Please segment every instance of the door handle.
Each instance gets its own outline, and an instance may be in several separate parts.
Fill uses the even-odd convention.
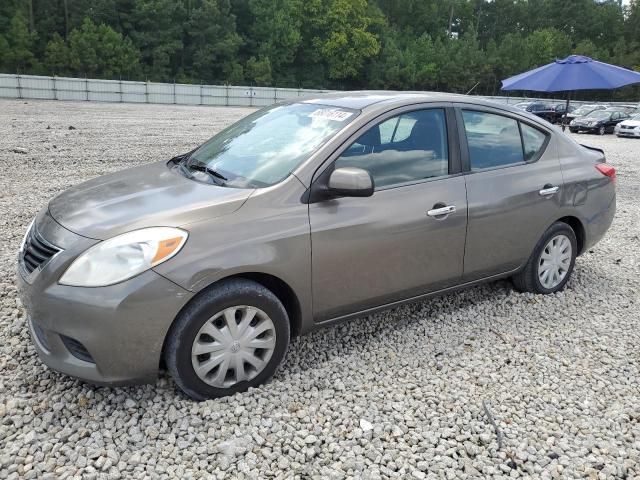
[[[557,186],[545,185],[538,193],[542,196],[551,196],[555,194],[559,189],[559,187]]]
[[[444,207],[435,208],[428,211],[427,210],[427,215],[431,217],[434,217],[445,216],[455,212],[457,207],[453,206],[442,206]]]

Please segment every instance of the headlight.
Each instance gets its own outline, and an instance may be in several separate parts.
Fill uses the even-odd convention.
[[[180,229],[168,227],[153,227],[133,231],[120,235],[94,245],[76,259],[68,268],[59,280],[60,284],[73,286],[94,287],[111,285],[126,280],[147,270],[169,259],[178,253],[186,241],[188,233]]]
[[[20,245],[19,249],[19,253],[23,252],[25,247],[26,241],[33,226],[35,221],[35,217],[30,223],[27,228]]]

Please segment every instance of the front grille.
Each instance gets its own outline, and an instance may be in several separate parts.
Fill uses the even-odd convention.
[[[70,337],[60,335],[61,338],[65,346],[73,356],[77,358],[86,362],[95,363],[91,355],[81,342]]]
[[[27,273],[31,273],[36,269],[44,264],[60,251],[60,249],[52,245],[41,237],[33,225],[25,241],[22,254],[22,262]]]
[[[632,130],[636,128],[635,126],[627,126],[623,125],[622,127],[621,125],[621,129],[625,129]]]

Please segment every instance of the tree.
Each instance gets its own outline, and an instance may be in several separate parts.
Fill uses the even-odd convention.
[[[246,78],[256,85],[261,86],[269,86],[272,82],[272,70],[270,61],[268,57],[261,57],[258,59],[251,57],[247,62],[245,70]]]
[[[235,18],[231,12],[229,0],[202,0],[201,5],[191,11],[188,22],[188,41],[189,47],[185,49],[184,61],[186,66],[191,58],[193,72],[192,75],[208,82],[217,82],[227,79],[233,74],[238,75],[242,68],[237,58],[242,40],[235,30]]]
[[[157,81],[173,81],[177,73],[182,73],[184,66],[183,48],[184,26],[187,21],[187,10],[182,2],[170,0],[135,0],[135,4],[130,17],[130,29],[129,33],[136,47],[140,50],[141,58],[145,73],[149,77]]]
[[[69,50],[66,43],[62,37],[56,32],[48,43],[45,52],[45,57],[44,62],[48,72],[58,75],[68,73],[70,65],[69,56]]]
[[[75,29],[70,33],[68,45],[68,65],[77,74],[84,74],[88,76],[98,76],[104,78],[117,78],[121,76],[134,76],[139,71],[139,53],[132,43],[130,39],[126,38],[106,25],[96,26],[88,17],[79,29]],[[57,43],[50,43],[51,61],[54,61],[54,53],[63,58],[64,52],[58,39]]]
[[[13,17],[8,31],[6,36],[7,48],[3,63],[15,71],[22,72],[27,72],[38,64],[35,56],[33,52],[33,47],[36,37],[35,33],[29,32],[25,18],[19,10]]]
[[[379,42],[376,36],[367,30],[371,19],[367,16],[366,0],[310,0],[305,3],[304,14],[305,21],[303,27],[306,34],[307,43],[304,52],[306,58],[320,58],[327,67],[328,78],[336,80],[354,78],[361,72],[366,61],[377,54],[380,48]]]
[[[269,63],[269,78],[274,71],[277,76],[275,80],[290,81],[291,68],[301,45],[302,37],[301,31],[302,21],[302,0],[275,0],[266,2],[262,0],[249,0],[248,6],[253,22],[249,28],[249,34],[246,47],[256,62],[256,56],[262,59],[264,69]]]

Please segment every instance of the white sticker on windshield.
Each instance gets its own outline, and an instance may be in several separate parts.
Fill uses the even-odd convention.
[[[309,117],[316,118],[320,118],[330,120],[339,121],[343,121],[350,117],[354,113],[334,108],[332,109],[318,109],[309,114]]]

